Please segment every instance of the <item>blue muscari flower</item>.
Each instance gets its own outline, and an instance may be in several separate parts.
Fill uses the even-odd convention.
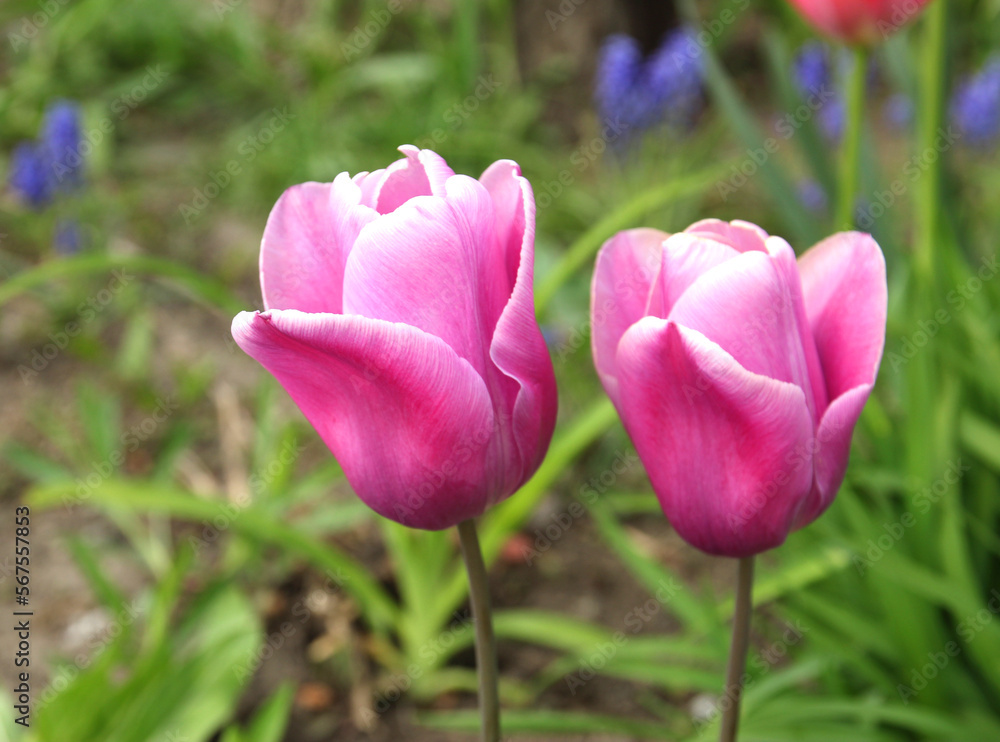
[[[820,214],[825,212],[828,205],[828,200],[827,195],[822,186],[817,181],[807,178],[800,181],[797,186],[797,191],[799,199],[806,208],[813,213]]]
[[[36,208],[40,208],[46,205],[51,199],[52,194],[49,168],[47,159],[39,146],[32,142],[23,142],[15,148],[11,158],[9,177],[9,184],[28,204]]]
[[[809,41],[800,48],[793,61],[792,69],[794,82],[798,90],[803,97],[808,97],[819,92],[830,85],[830,69],[827,48],[818,41]]]
[[[846,122],[846,115],[843,102],[838,98],[832,98],[824,103],[818,112],[818,122],[821,130],[828,140],[835,142],[839,141],[843,134]]]
[[[886,122],[890,127],[900,131],[908,129],[912,124],[914,116],[914,105],[912,99],[904,93],[895,93],[887,99],[884,106],[883,115]]]
[[[792,71],[793,81],[801,97],[805,99],[817,96],[833,87],[833,83],[829,52],[825,45],[817,41],[809,41],[801,47],[793,60]],[[829,141],[839,141],[843,133],[845,118],[845,112],[843,102],[839,96],[835,95],[826,99],[818,113],[818,125]]]
[[[638,43],[629,36],[613,35],[607,39],[600,52],[597,69],[595,94],[600,116],[605,123],[621,122],[631,136],[664,122],[681,127],[690,126],[701,102],[702,78],[702,51],[690,30],[681,28],[668,34],[661,45],[648,59],[644,59]]]
[[[632,109],[632,90],[642,65],[642,55],[638,43],[630,37],[618,34],[608,38],[599,53],[596,76],[595,95],[600,115],[603,120],[608,121],[617,116],[627,125],[635,125],[635,115]]]
[[[78,104],[62,100],[49,105],[43,121],[40,142],[49,159],[53,188],[57,191],[70,190],[80,185],[82,172],[81,137],[80,114]]]
[[[691,125],[701,103],[703,68],[702,50],[690,28],[680,28],[670,33],[649,60],[647,83],[656,111],[670,123],[683,128]]]
[[[55,226],[54,243],[54,248],[57,253],[64,256],[74,255],[80,251],[82,244],[81,236],[79,226],[75,220],[69,219],[60,219]]]
[[[1000,55],[993,55],[979,72],[969,78],[959,86],[951,102],[951,116],[954,123],[968,143],[973,146],[982,147],[991,145],[1000,134]]]

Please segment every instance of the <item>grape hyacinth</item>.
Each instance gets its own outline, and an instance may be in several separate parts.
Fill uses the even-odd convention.
[[[1000,55],[993,55],[979,72],[969,78],[959,86],[951,102],[951,117],[954,124],[966,141],[972,146],[984,148],[993,144],[1000,135]]]
[[[82,240],[78,223],[72,219],[61,219],[56,224],[53,242],[54,248],[57,254],[64,256],[69,256],[77,254],[80,250],[82,246]]]
[[[817,214],[821,214],[825,213],[828,207],[828,198],[826,193],[821,184],[815,180],[806,177],[797,184],[797,194],[801,203],[812,213]]]
[[[617,125],[626,132],[625,140],[663,123],[680,130],[691,127],[701,105],[703,71],[702,51],[690,29],[681,28],[668,33],[660,47],[645,59],[637,41],[624,34],[613,35],[606,40],[599,55],[596,78],[595,95],[600,116],[605,125]]]
[[[839,141],[843,133],[845,120],[845,112],[843,102],[838,94],[830,95],[828,91],[833,87],[833,75],[831,69],[830,56],[827,47],[818,41],[809,41],[801,47],[793,60],[792,71],[793,82],[801,97],[807,99],[816,97],[823,101],[817,115],[819,127],[826,138],[833,143]]]
[[[13,191],[31,208],[40,211],[54,202],[57,195],[67,194],[80,188],[83,183],[83,163],[81,125],[79,105],[70,101],[58,100],[47,106],[37,141],[28,141],[18,144],[11,155],[8,183]],[[58,219],[54,227],[53,246],[56,253],[65,256],[77,253],[83,244],[80,228],[75,219],[66,215],[65,210],[73,207],[67,202],[55,202]]]
[[[32,142],[21,142],[15,149],[11,156],[9,178],[10,185],[24,200],[28,204],[34,208],[39,209],[45,206],[51,198],[51,191],[47,161],[40,147]]]
[[[49,158],[56,190],[70,190],[80,185],[82,178],[81,133],[79,108],[76,104],[68,101],[58,101],[49,106],[42,124],[41,143]]]
[[[77,104],[67,101],[56,101],[46,109],[38,142],[24,142],[17,146],[12,156],[8,180],[10,185],[30,206],[39,209],[47,205],[57,192],[67,192],[77,189],[82,183],[82,167],[80,114]]]
[[[889,126],[899,131],[904,131],[910,128],[914,119],[914,105],[912,99],[907,95],[903,93],[895,93],[886,100],[884,107],[884,119]]]
[[[809,41],[800,48],[793,61],[792,71],[795,84],[801,95],[806,96],[817,94],[830,84],[830,69],[827,50],[824,45],[816,41]]]

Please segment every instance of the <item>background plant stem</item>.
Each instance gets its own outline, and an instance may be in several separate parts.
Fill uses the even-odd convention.
[[[500,731],[497,660],[491,613],[487,574],[480,547],[474,520],[470,519],[458,525],[462,552],[468,573],[476,641],[476,657],[479,685],[479,699],[483,742],[500,742]]]
[[[916,245],[916,271],[923,289],[932,289],[934,280],[934,245],[937,237],[940,194],[940,172],[942,157],[938,141],[943,115],[945,87],[947,5],[939,0],[928,6],[924,31],[926,40],[923,46],[922,88],[920,101],[919,128],[919,155],[927,163],[925,172],[917,184],[916,201],[917,240]],[[932,158],[926,155],[933,150],[938,156]]]
[[[737,738],[742,690],[741,677],[744,673],[749,642],[749,632],[752,609],[752,590],[754,563],[754,556],[739,558],[737,576],[735,609],[733,620],[732,638],[727,668],[727,675],[723,698],[731,699],[724,711],[721,725],[720,742],[735,742]]]
[[[836,229],[852,229],[854,225],[854,202],[857,195],[860,149],[867,70],[867,50],[863,47],[857,47],[854,51],[851,71],[846,92],[847,114],[846,128],[842,153],[840,189]]]

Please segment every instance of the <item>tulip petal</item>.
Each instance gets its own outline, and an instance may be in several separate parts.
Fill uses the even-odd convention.
[[[376,192],[385,176],[386,170],[383,168],[372,172],[361,172],[354,176],[352,180],[361,188],[361,203],[374,209],[376,202]]]
[[[513,160],[499,160],[491,165],[482,175],[479,180],[489,193],[493,201],[495,209],[495,229],[499,239],[502,251],[506,258],[507,275],[511,291],[513,289],[521,262],[521,254],[526,241],[526,231],[530,231],[529,241],[532,247],[533,256],[534,222],[535,211],[533,196],[529,182],[522,177],[519,166]]]
[[[660,270],[662,246],[669,235],[661,230],[640,228],[620,232],[604,243],[598,254],[592,280],[591,295],[591,317],[592,351],[596,370],[609,397],[618,406],[618,383],[616,365],[617,347],[626,330],[646,314],[651,288]]]
[[[645,314],[666,318],[680,297],[696,279],[713,268],[739,255],[737,250],[713,237],[703,237],[699,234],[684,232],[671,235],[663,245],[662,256],[662,264],[658,278],[653,284]]]
[[[490,356],[496,367],[517,384],[505,384],[500,388],[506,396],[504,409],[511,414],[510,428],[521,466],[512,468],[507,490],[513,492],[530,477],[543,460],[554,429],[557,412],[558,397],[551,359],[535,317],[533,287],[535,209],[531,186],[512,161],[499,161],[486,170],[481,179],[495,205],[496,219],[495,228],[509,270],[513,261],[515,282],[495,329],[490,347]]]
[[[817,421],[829,402],[826,391],[826,383],[811,326],[807,317],[799,269],[795,254],[788,242],[779,237],[769,237],[766,241],[767,250],[789,292],[790,305],[794,313],[795,325],[802,345],[813,401],[811,408],[816,414]]]
[[[887,311],[887,289],[884,258],[877,244],[869,235],[855,232],[844,232],[822,241],[799,258],[806,312],[815,339],[830,404],[821,419],[817,435],[816,470],[814,487],[800,516],[798,525],[805,525],[820,515],[831,503],[843,479],[847,466],[853,429],[875,382],[884,346]]]
[[[795,529],[809,524],[825,511],[832,502],[843,481],[848,461],[853,430],[873,387],[869,384],[864,384],[847,391],[831,403],[823,416],[816,435],[814,462],[815,474],[813,486],[797,517]]]
[[[749,372],[796,385],[804,391],[814,420],[818,419],[806,357],[796,319],[795,293],[774,259],[766,253],[752,251],[741,254],[703,274],[683,293],[668,315],[669,319],[685,327],[696,330],[720,346]]]
[[[412,527],[440,530],[482,513],[493,497],[501,475],[491,402],[485,386],[474,369],[438,339],[412,327],[355,316],[272,310],[264,313],[243,312],[234,319],[232,332],[237,344],[277,378],[337,458],[353,488],[368,505],[386,517]]]
[[[260,258],[260,273],[264,306],[268,309],[298,309],[302,311],[338,313],[342,311],[342,289],[346,259],[361,228],[378,216],[374,210],[360,204],[361,192],[345,172],[332,183],[306,183],[291,187],[283,193],[269,215],[262,240]]]
[[[807,316],[814,336],[826,383],[828,397],[832,401],[847,391],[861,385],[874,383],[884,346],[887,311],[887,290],[885,262],[881,251],[871,235],[855,232],[843,232],[827,238],[803,254],[798,261]]]
[[[484,186],[466,176],[453,176],[447,183],[448,197],[418,196],[363,228],[346,263],[344,287],[344,312],[415,326],[444,340],[457,354],[468,361],[489,385],[492,381],[488,347],[498,319],[509,297],[509,287],[494,278],[507,270],[494,231],[494,206]]]
[[[377,210],[380,214],[388,214],[413,197],[423,195],[444,195],[445,181],[455,174],[442,158],[431,150],[422,150],[410,145],[403,145],[398,148],[406,156],[387,167],[383,178],[376,188],[374,196]]]
[[[698,332],[661,318],[646,317],[631,327],[620,340],[617,362],[620,381],[622,419],[644,464],[667,517],[684,540],[709,553],[734,557],[749,556],[782,544],[799,509],[801,492],[808,490],[813,476],[812,458],[806,444],[811,438],[813,425],[803,391],[798,386],[751,373],[715,343]]]
[[[757,251],[766,251],[765,241],[768,237],[768,233],[758,226],[747,221],[737,220],[727,222],[717,219],[704,219],[693,224],[685,230],[686,233],[695,235],[721,242],[740,252]]]

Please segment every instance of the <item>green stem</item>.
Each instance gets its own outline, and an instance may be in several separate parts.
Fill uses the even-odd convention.
[[[726,683],[723,698],[731,701],[724,709],[721,726],[720,742],[736,742],[743,686],[741,681],[745,670],[749,641],[749,633],[752,610],[752,589],[754,565],[754,556],[739,558],[736,591],[736,597],[731,647],[727,666]]]
[[[846,93],[847,101],[847,118],[841,165],[840,190],[836,225],[838,229],[852,229],[854,225],[854,203],[857,196],[860,150],[867,70],[867,50],[859,45],[854,51],[852,68]]]
[[[920,157],[926,164],[926,169],[917,184],[916,243],[916,272],[926,288],[931,288],[934,280],[934,246],[938,231],[940,191],[941,147],[938,139],[942,121],[945,89],[947,4],[942,0],[936,0],[927,9],[925,32],[925,42],[922,46],[922,93],[920,101],[919,124]],[[938,156],[929,156],[932,151]]]
[[[476,658],[479,682],[479,699],[483,742],[500,742],[500,719],[498,689],[498,676],[496,650],[492,622],[487,574],[480,547],[474,520],[470,519],[458,525],[461,547],[469,578],[470,594],[476,638]]]

